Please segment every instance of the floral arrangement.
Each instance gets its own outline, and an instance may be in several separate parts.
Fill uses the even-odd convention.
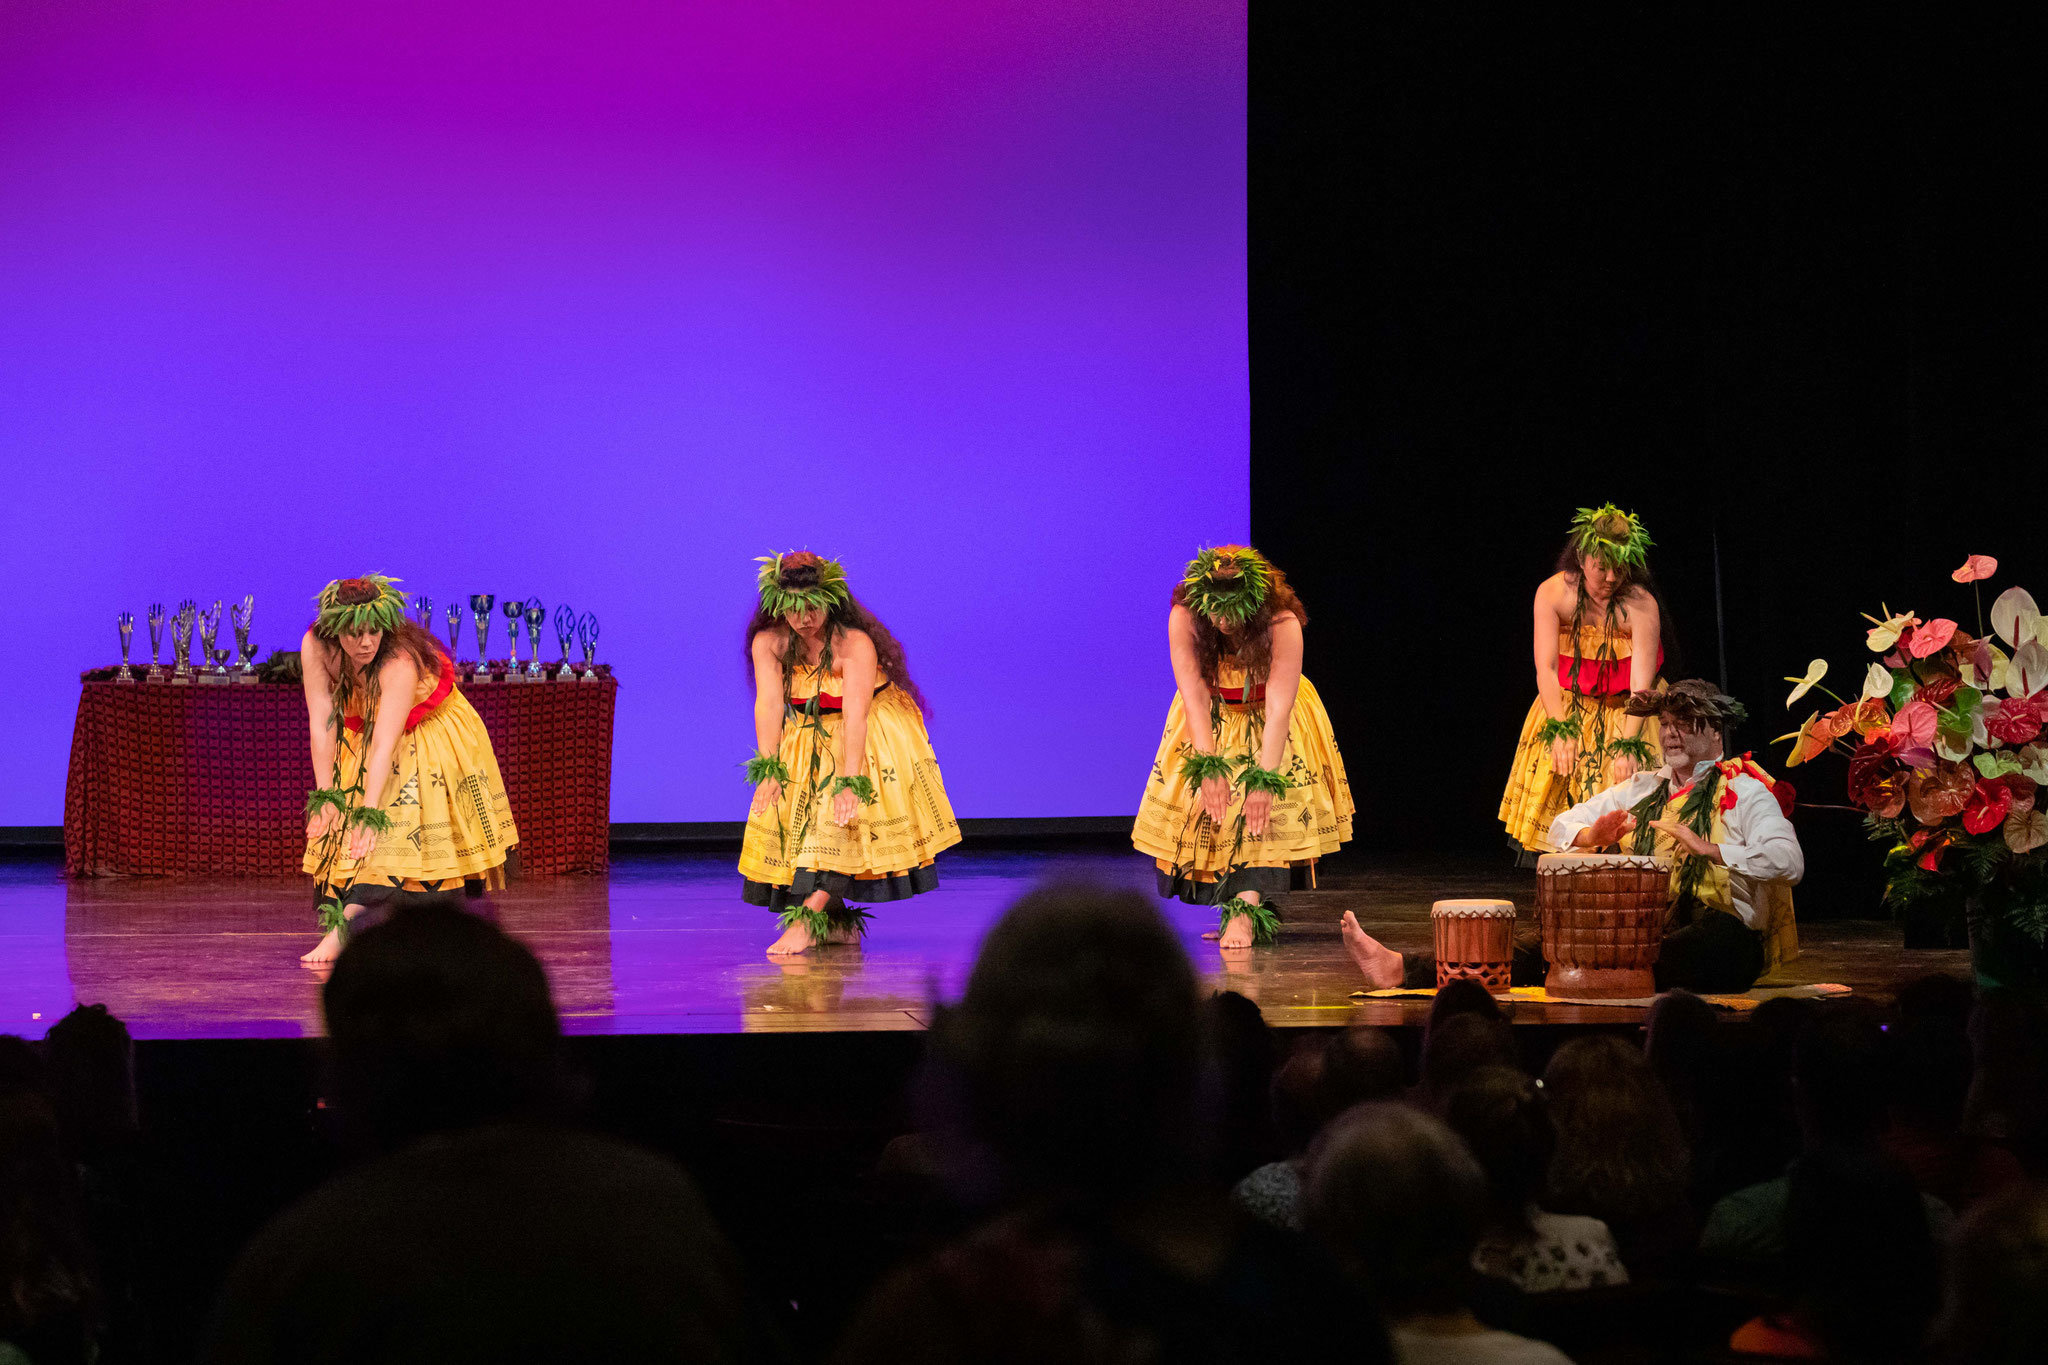
[[[1867,646],[1882,658],[1868,665],[1859,695],[1848,701],[1821,685],[1829,666],[1819,658],[1794,683],[1786,708],[1816,688],[1839,703],[1835,709],[1810,715],[1791,736],[1788,768],[1833,751],[1847,756],[1847,796],[1864,811],[1872,839],[1887,844],[1885,901],[1896,910],[1920,905],[1966,917],[1973,930],[2011,928],[2040,946],[2048,944],[2048,817],[2036,804],[2048,773],[2048,624],[2025,589],[2010,586],[1993,602],[1986,634],[1978,583],[1996,574],[1997,560],[1974,554],[1951,577],[1978,592],[1978,631],[1973,636],[1948,617],[1923,620],[1911,611],[1868,616]]]

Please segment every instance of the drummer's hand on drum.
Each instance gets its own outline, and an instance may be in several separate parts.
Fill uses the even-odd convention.
[[[1266,830],[1274,797],[1272,792],[1267,790],[1256,790],[1247,794],[1244,806],[1244,815],[1247,834],[1254,838],[1261,838]]]
[[[1213,823],[1220,827],[1225,818],[1229,801],[1230,783],[1228,778],[1221,776],[1209,776],[1202,781],[1199,795],[1202,808]]]
[[[757,814],[772,808],[779,803],[781,792],[781,782],[770,776],[757,784],[751,806],[751,813]]]
[[[1566,735],[1551,740],[1551,757],[1553,772],[1561,776],[1570,776],[1576,768],[1579,757],[1579,741]]]
[[[1717,862],[1721,861],[1719,847],[1676,818],[1667,818],[1651,822],[1651,827],[1669,836],[1688,852],[1695,855],[1707,857]]]
[[[1636,823],[1634,816],[1628,810],[1613,810],[1599,817],[1590,825],[1582,829],[1574,841],[1574,847],[1598,849],[1617,843],[1620,839],[1635,829]]]

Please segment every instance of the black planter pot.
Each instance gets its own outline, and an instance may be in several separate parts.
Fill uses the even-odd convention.
[[[1998,913],[1990,912],[1973,896],[1968,908],[1969,940],[1972,965],[1979,989],[2001,989],[2048,993],[2048,946],[2011,927]]]

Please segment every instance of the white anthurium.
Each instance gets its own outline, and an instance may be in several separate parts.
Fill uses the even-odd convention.
[[[1918,623],[1918,618],[1910,611],[1893,614],[1886,603],[1881,609],[1886,613],[1883,619],[1864,613],[1864,619],[1873,622],[1873,628],[1867,632],[1867,644],[1872,651],[1882,654],[1892,649],[1907,628]]]
[[[1937,731],[1933,747],[1938,757],[1949,761],[1960,762],[1968,759],[1971,752],[1971,736],[1952,735],[1948,732]]]
[[[1788,709],[1826,676],[1829,667],[1825,659],[1816,659],[1811,661],[1805,674],[1797,677],[1789,676],[1784,679],[1796,684],[1785,703]]]
[[[2009,695],[2016,697],[2030,697],[2048,688],[2048,648],[2037,642],[2030,640],[2016,651],[2007,669],[2006,683]]]
[[[2010,664],[2010,657],[1994,644],[1987,644],[1992,660],[1991,676],[1976,685],[1983,691],[1993,691],[2003,689],[2007,681]]]
[[[2017,648],[2033,639],[2040,620],[2040,613],[2030,594],[2024,588],[2013,586],[2002,593],[1992,604],[1990,619],[1994,632],[2009,645]]]
[[[2021,748],[2018,756],[2023,774],[2038,783],[2048,783],[2048,745],[2036,744],[2028,744]]]
[[[2048,843],[2048,815],[2037,809],[2026,811],[2015,811],[2008,815],[2002,827],[2003,838],[2014,853],[2026,853]]]
[[[1879,663],[1871,663],[1868,668],[1864,685],[1859,700],[1869,700],[1889,697],[1894,681],[1891,671]]]

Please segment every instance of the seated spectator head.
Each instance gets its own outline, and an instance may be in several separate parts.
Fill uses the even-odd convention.
[[[1386,1029],[1354,1024],[1331,1036],[1326,1046],[1325,1082],[1329,1092],[1326,1107],[1330,1118],[1359,1103],[1398,1097],[1407,1084],[1406,1067],[1398,1045]]]
[[[1887,1118],[1884,1034],[1873,1011],[1851,1000],[1814,1012],[1797,1035],[1792,1052],[1792,1084],[1796,1110],[1808,1148],[1825,1143],[1848,1145],[1873,1143],[1882,1132]]]
[[[1276,1062],[1273,1034],[1256,1003],[1236,991],[1220,991],[1204,1001],[1203,1012],[1213,1069],[1211,1077],[1218,1128],[1217,1156],[1227,1180],[1233,1180],[1277,1154],[1269,1107]]]
[[[0,1095],[28,1093],[48,1098],[50,1091],[48,1070],[44,1060],[32,1044],[15,1035],[0,1034]]]
[[[1530,1231],[1529,1211],[1542,1193],[1555,1149],[1555,1134],[1542,1090],[1527,1075],[1514,1068],[1493,1066],[1475,1072],[1448,1094],[1442,1110],[1445,1121],[1461,1138],[1486,1173],[1488,1194],[1488,1231],[1512,1238]]]
[[[1937,1334],[1945,1359],[1959,1365],[2028,1365],[2039,1360],[2048,1336],[2048,1186],[2036,1183],[2013,1188],[1978,1205],[1959,1225],[1949,1245],[1946,1297]]]
[[[1927,1013],[1901,1022],[1885,1036],[1890,1110],[1893,1122],[1925,1134],[1944,1137],[1955,1133],[1962,1123],[1972,1078],[1973,1061],[1967,1035],[1946,1013]]]
[[[1444,1021],[1459,1014],[1475,1014],[1504,1022],[1504,1016],[1497,1001],[1481,982],[1467,977],[1458,977],[1445,984],[1433,998],[1425,1029],[1425,1037]]]
[[[532,953],[493,925],[463,909],[460,898],[446,895],[407,905],[376,926],[352,935],[323,991],[335,1094],[345,1122],[369,1145],[386,1149],[427,1133],[465,1129],[493,1122],[551,1120],[561,1117],[566,1092],[561,1067],[559,1026],[544,971]]]
[[[1135,892],[1067,883],[1034,890],[1007,911],[984,939],[961,1003],[940,1013],[933,1041],[936,1057],[960,1087],[965,1119],[977,1140],[1000,1158],[1009,1183],[1021,1189],[1114,1197],[1194,1177],[1204,1159],[1199,1093],[1203,1062],[1202,1011],[1194,971],[1172,930],[1147,898]]]
[[[1290,1158],[1302,1155],[1331,1116],[1325,1109],[1329,1090],[1326,1079],[1331,1054],[1325,1039],[1309,1036],[1301,1038],[1274,1073],[1271,1089],[1271,1105],[1274,1130],[1283,1155]]]
[[[1544,1073],[1543,1086],[1556,1136],[1556,1149],[1549,1168],[1548,1190],[1559,1206],[1595,1213],[1609,1221],[1649,1216],[1683,1201],[1689,1182],[1689,1150],[1674,1107],[1641,1051],[1622,1039],[1604,1034],[1573,1039],[1557,1051]]]
[[[55,1111],[44,1096],[19,1087],[0,1090],[0,1342],[33,1334],[46,1341],[69,1332],[76,1340],[78,1358],[88,1358],[98,1295],[78,1196],[76,1170],[64,1153]]]
[[[1786,1212],[1786,1260],[1798,1312],[1826,1348],[1828,1359],[1860,1362],[1925,1360],[1928,1329],[1937,1305],[1939,1266],[1924,1202],[1905,1169],[1873,1148],[1827,1145],[1806,1154],[1793,1166]]]
[[[44,1046],[56,1107],[63,1130],[74,1154],[88,1157],[134,1134],[138,1123],[132,1039],[126,1025],[102,1004],[79,1005],[47,1031]]]
[[[1456,1014],[1432,1027],[1425,1036],[1420,1065],[1420,1096],[1431,1106],[1440,1106],[1444,1098],[1477,1071],[1489,1067],[1520,1068],[1520,1056],[1510,1028],[1503,1020],[1478,1014]]]
[[[1377,1101],[1346,1112],[1323,1134],[1311,1158],[1304,1194],[1305,1224],[1350,1272],[1374,1289],[1393,1320],[1455,1313],[1466,1307],[1474,1280],[1472,1260],[1485,1221],[1486,1175],[1464,1144],[1443,1122],[1404,1104]]]

